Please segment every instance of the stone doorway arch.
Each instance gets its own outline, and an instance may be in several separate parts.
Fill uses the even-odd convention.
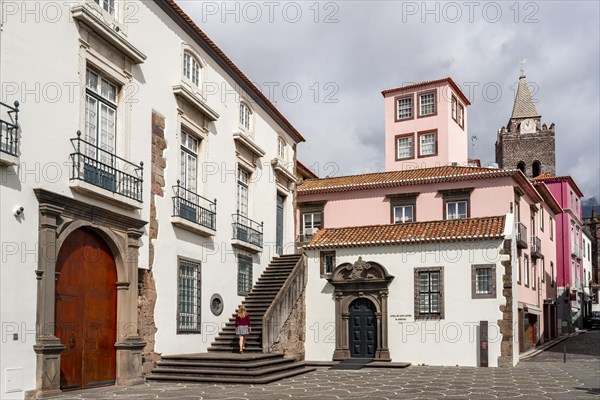
[[[381,361],[391,361],[388,344],[388,311],[387,300],[389,291],[388,287],[394,277],[387,272],[386,268],[375,262],[364,262],[360,256],[355,263],[345,263],[336,267],[328,281],[334,286],[336,333],[336,348],[333,355],[333,361],[341,361],[351,357],[351,352],[349,346],[349,315],[349,307],[355,300],[363,298],[368,300],[375,306],[376,324],[376,350],[373,359]]]

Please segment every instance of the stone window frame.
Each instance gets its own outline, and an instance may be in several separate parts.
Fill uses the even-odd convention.
[[[443,219],[447,221],[447,204],[455,202],[466,201],[467,207],[467,213],[466,218],[471,218],[471,202],[470,200],[472,192],[475,188],[464,188],[466,189],[452,190],[441,190],[438,192],[442,194],[443,204]]]
[[[435,116],[438,114],[438,102],[437,88],[432,88],[434,89],[427,90],[417,93],[416,97],[417,97],[418,108],[417,111],[417,118],[425,118]],[[430,95],[431,93],[433,96],[433,110],[431,113],[423,114],[422,111],[422,97],[426,95]]]
[[[254,132],[254,122],[255,112],[250,102],[244,98],[241,98],[239,102],[238,111],[238,127],[244,132],[246,132],[252,136],[253,136]],[[247,115],[243,112],[243,108],[247,108]],[[246,115],[248,120],[248,124],[247,126],[245,120]],[[241,120],[244,119],[244,121]]]
[[[422,131],[417,132],[417,149],[416,158],[420,158],[433,157],[438,156],[438,150],[439,152],[438,143],[438,132],[437,128],[432,130],[428,130]],[[430,154],[422,154],[421,144],[422,136],[434,135],[434,152]]]
[[[444,284],[444,266],[437,266],[435,267],[418,267],[414,268],[414,316],[415,320],[443,320],[445,315],[444,298],[445,287]],[[439,272],[440,276],[439,280],[440,284],[440,310],[439,314],[422,314],[420,311],[419,292],[419,274],[425,272]]]
[[[496,298],[497,294],[496,264],[472,264],[471,269],[471,298],[473,299]],[[477,290],[477,270],[481,269],[489,269],[492,271],[491,278],[491,283],[492,287],[491,289],[491,293],[482,293],[478,294],[476,288]]]
[[[521,284],[522,282],[522,266],[521,257],[517,257],[518,261],[518,271],[517,280],[517,284]]]
[[[416,157],[415,152],[415,133],[413,132],[411,133],[399,134],[394,137],[395,149],[395,161],[403,161],[413,159]],[[411,145],[411,155],[407,157],[399,157],[398,152],[400,148],[399,145],[399,140],[402,139],[407,139],[405,138],[410,138],[412,142]]]
[[[541,261],[541,266],[540,271],[541,279],[541,283],[545,283],[545,260],[542,256]]]
[[[201,321],[202,312],[201,314],[202,306],[201,302],[202,294],[202,264],[200,260],[182,256],[177,256],[177,323],[176,332],[178,335],[183,334],[196,334],[201,333]],[[196,295],[197,299],[197,307],[196,316],[197,320],[195,329],[182,329],[180,323],[181,307],[180,309],[181,289],[179,280],[180,276],[182,262],[193,264],[197,267],[197,291]]]
[[[327,251],[320,251],[320,256],[319,254],[320,262],[320,277],[323,278],[327,278],[331,276],[333,272],[333,271],[336,267],[336,251],[334,250],[331,250]],[[327,256],[333,256],[332,259],[332,266],[331,271],[328,272],[326,269],[325,260],[326,255]]]
[[[413,222],[417,222],[417,198],[420,193],[418,192],[412,192],[414,193],[395,194],[386,196],[390,202],[390,223],[395,225],[394,216],[394,208],[400,206],[413,206]]]
[[[538,226],[539,224],[539,230],[542,232],[544,232],[544,222],[545,214],[544,209],[540,204],[540,208],[539,210],[540,212],[539,217],[539,221]]]
[[[554,266],[554,262],[552,261],[550,261],[551,275],[551,287],[554,287],[555,285],[555,281]]]
[[[414,93],[409,93],[411,94],[407,94],[396,96],[394,99],[395,118],[395,122],[403,121],[407,120],[414,119],[415,115],[415,104]],[[407,117],[399,118],[399,104],[400,100],[403,100],[408,98],[410,98],[411,102],[411,115]]]

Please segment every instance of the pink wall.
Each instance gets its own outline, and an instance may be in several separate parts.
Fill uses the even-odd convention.
[[[385,143],[386,171],[432,167],[446,165],[452,162],[456,162],[460,165],[467,165],[468,157],[467,106],[450,86],[447,81],[405,90],[399,90],[385,95],[384,103],[385,113]],[[437,129],[437,156],[418,157],[418,132]],[[400,161],[396,161],[396,135],[414,134],[414,158]],[[431,91],[436,90],[436,103],[437,115],[418,118],[418,97],[420,93]],[[396,122],[396,97],[405,95],[412,95],[413,101],[413,118]],[[451,98],[453,94],[464,109],[464,130],[451,117]]]

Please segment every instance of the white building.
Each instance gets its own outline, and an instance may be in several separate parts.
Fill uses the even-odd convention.
[[[592,250],[593,241],[589,232],[585,227],[582,231],[582,280],[581,284],[583,311],[583,318],[584,326],[586,320],[590,317],[592,309],[594,305],[592,299],[591,286],[593,282]]]
[[[342,360],[354,357],[432,365],[491,366],[516,365],[519,355],[517,324],[511,324],[511,317],[517,313],[517,290],[518,260],[512,213],[505,216],[457,220],[421,222],[406,224],[321,229],[305,248],[309,258],[306,315],[307,334],[305,359],[319,361]]]
[[[158,353],[203,352],[274,254],[293,252],[295,179],[293,172],[296,145],[304,139],[217,46],[170,0],[141,1],[83,0],[79,2],[55,3],[3,2],[0,55],[1,85],[1,232],[2,241],[1,304],[2,335],[0,367],[3,399],[47,395],[66,389],[116,383],[126,384],[140,381],[144,361],[150,365]],[[18,113],[11,106],[18,100]]]

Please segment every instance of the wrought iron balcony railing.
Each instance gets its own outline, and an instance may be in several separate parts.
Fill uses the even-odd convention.
[[[259,223],[248,218],[242,215],[239,212],[233,215],[233,238],[255,245],[262,248],[263,244],[263,222]]]
[[[114,193],[133,199],[139,202],[143,202],[142,194],[143,192],[143,161],[138,165],[134,164],[91,143],[81,139],[81,132],[77,131],[77,138],[70,139],[76,151],[70,155],[72,161],[71,180],[80,180]]]
[[[16,157],[19,155],[18,142],[18,124],[19,102],[15,100],[14,107],[0,102],[0,107],[5,107],[7,111],[3,110],[0,114],[0,151]],[[8,117],[2,117],[5,113]],[[11,121],[8,121],[10,117]]]
[[[177,216],[210,229],[216,230],[216,204],[217,200],[211,201],[187,189],[180,185],[180,181],[178,180],[176,185],[172,187],[175,193],[173,197],[173,216]]]
[[[541,240],[539,237],[533,236],[532,235],[530,244],[531,246],[531,256],[539,258],[542,257],[541,244]]]
[[[517,246],[520,248],[527,248],[527,229],[525,225],[521,223],[517,223],[517,233],[516,237],[517,241]]]

